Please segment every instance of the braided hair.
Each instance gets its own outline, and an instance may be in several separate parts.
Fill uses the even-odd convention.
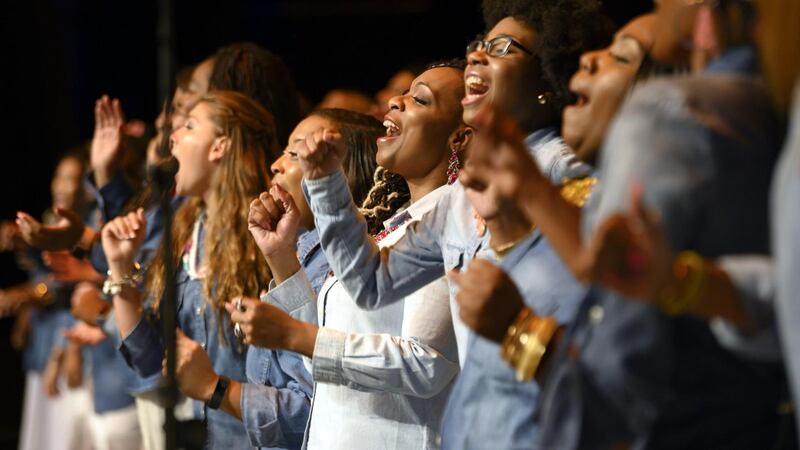
[[[396,211],[410,200],[410,193],[407,183],[403,177],[378,166],[373,177],[374,183],[361,206],[360,211],[366,220],[370,234],[375,235],[384,229],[383,222],[390,218]]]

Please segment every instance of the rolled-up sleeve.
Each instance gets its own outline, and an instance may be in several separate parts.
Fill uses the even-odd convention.
[[[373,309],[396,302],[441,276],[443,272],[443,263],[438,239],[443,233],[443,218],[438,206],[422,220],[408,227],[405,237],[394,246],[380,250],[369,235],[366,223],[353,203],[345,175],[340,171],[332,175],[314,180],[304,180],[303,188],[312,210],[322,246],[333,271],[346,288],[355,302],[362,308]]]
[[[429,398],[441,392],[452,380],[459,371],[458,357],[449,305],[449,296],[446,281],[441,278],[405,300],[402,331],[402,335],[347,333],[322,327],[318,333],[312,362],[314,381],[342,385],[361,391],[378,391]]]

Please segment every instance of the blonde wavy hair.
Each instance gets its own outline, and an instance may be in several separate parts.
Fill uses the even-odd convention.
[[[203,280],[203,291],[206,302],[214,308],[218,321],[220,334],[224,336],[224,303],[235,296],[244,295],[254,297],[267,285],[271,277],[268,267],[246,227],[250,201],[269,188],[268,165],[279,154],[274,122],[271,115],[258,103],[243,95],[232,91],[211,91],[199,101],[208,107],[210,119],[213,123],[219,136],[230,138],[230,144],[211,180],[210,205],[205,205],[202,199],[192,198],[176,210],[172,231],[173,268],[179,266],[186,242],[190,239],[194,222],[206,211],[204,247],[201,266],[207,269],[207,275]],[[164,259],[160,250],[148,270],[147,288],[156,314],[164,291]]]

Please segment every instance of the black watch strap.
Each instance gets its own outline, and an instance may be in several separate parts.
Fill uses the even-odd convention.
[[[210,399],[206,404],[207,407],[211,409],[219,409],[221,403],[228,388],[230,381],[227,377],[220,376],[217,383],[214,391]]]

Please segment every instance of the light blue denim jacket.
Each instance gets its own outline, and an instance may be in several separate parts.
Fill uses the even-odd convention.
[[[608,448],[624,443],[633,448],[770,448],[776,439],[781,419],[777,414],[783,384],[780,365],[747,361],[722,348],[706,322],[692,317],[670,318],[657,308],[594,288],[585,301],[561,348],[543,395],[542,432],[543,448]],[[627,209],[632,184],[642,182],[645,188],[645,207],[658,211],[670,245],[677,250],[692,249],[709,258],[740,253],[765,253],[768,247],[767,202],[770,176],[775,159],[779,133],[762,86],[750,78],[733,76],[675,78],[655,81],[637,89],[612,126],[601,156],[600,183],[584,209],[584,235],[587,240],[596,226],[612,213]]]
[[[181,330],[191,339],[199,342],[208,354],[215,372],[241,382],[245,382],[245,364],[246,348],[238,342],[233,333],[228,314],[221,315],[223,321],[224,337],[220,335],[217,316],[205,299],[201,279],[192,279],[182,266],[176,275],[176,321]],[[144,316],[135,328],[121,340],[120,349],[126,361],[140,376],[149,377],[160,372],[164,353],[164,347],[161,337],[161,323]],[[204,417],[207,422],[207,449],[253,449],[242,422],[222,411],[206,409],[202,402],[194,401],[193,405],[195,417]],[[204,227],[201,227],[198,242],[198,257],[203,254]]]
[[[479,257],[494,260],[494,255],[488,244],[489,235],[478,236],[474,213],[462,186],[457,182],[439,201],[435,209],[407,229],[406,236],[392,247],[379,251],[368,237],[364,221],[356,212],[343,173],[339,173],[321,179],[304,181],[304,189],[315,216],[323,247],[334,272],[358,305],[370,309],[381,307],[399,300],[456,267],[464,268],[470,260]],[[535,411],[538,388],[534,383],[519,384],[514,381],[514,374],[500,358],[498,347],[463,333],[459,342],[459,356],[463,369],[457,380],[445,414],[442,441],[443,447],[460,448],[528,448],[535,445],[536,430],[530,420]],[[561,141],[554,129],[542,129],[529,136],[526,142],[543,173],[557,184],[565,177],[585,176],[588,170]],[[545,272],[557,273],[558,262],[551,257],[548,262],[541,262]],[[455,306],[456,285],[450,285],[451,305]],[[461,323],[454,306],[454,326]],[[498,414],[486,414],[490,409]]]
[[[520,383],[516,379],[515,372],[501,357],[500,345],[473,333],[470,342],[470,352],[458,382],[452,392],[444,420],[443,435],[443,447],[450,449],[539,449],[539,436],[536,418],[539,408],[540,386],[535,382]],[[561,325],[572,323],[587,289],[578,282],[539,232],[535,231],[527,240],[517,245],[499,264],[516,284],[526,304],[540,315],[554,315]]]

